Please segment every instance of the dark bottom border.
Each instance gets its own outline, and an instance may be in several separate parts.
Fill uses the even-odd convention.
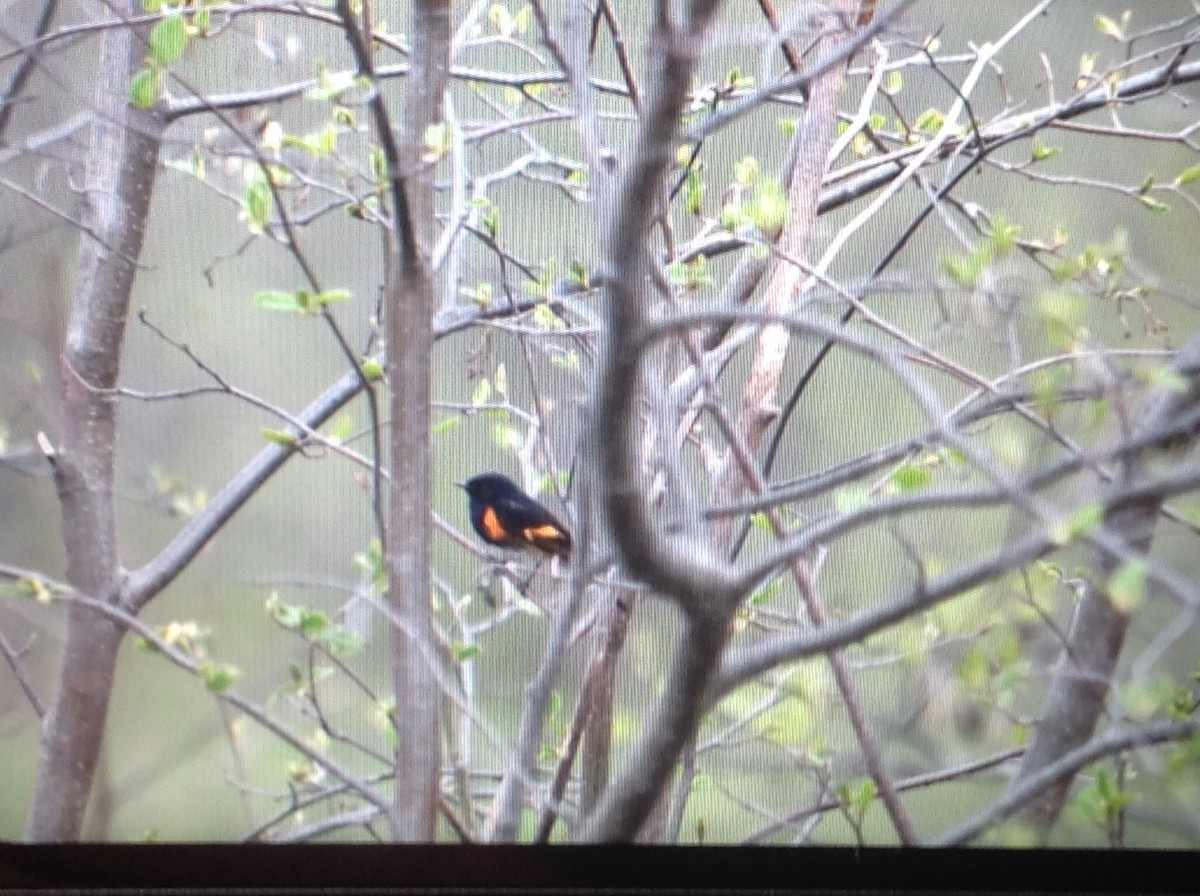
[[[52,890],[79,889],[164,891],[233,890],[265,892],[364,891],[582,892],[625,891],[661,892],[1056,893],[1200,893],[1200,852],[954,849],[662,847],[563,847],[268,845],[0,845],[0,889]]]

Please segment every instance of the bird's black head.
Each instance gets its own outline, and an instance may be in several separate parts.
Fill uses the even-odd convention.
[[[464,482],[458,483],[472,498],[487,502],[515,492],[519,493],[519,489],[514,482],[507,477],[496,473],[489,473],[476,476]]]

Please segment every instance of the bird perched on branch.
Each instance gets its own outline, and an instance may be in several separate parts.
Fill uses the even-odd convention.
[[[571,535],[564,525],[547,509],[523,491],[509,478],[497,473],[486,473],[456,484],[463,488],[469,496],[471,522],[476,533],[487,543],[506,548],[530,548],[547,555],[569,559],[572,546]]]

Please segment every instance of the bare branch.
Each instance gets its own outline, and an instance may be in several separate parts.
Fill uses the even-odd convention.
[[[0,97],[0,146],[6,143],[4,136],[17,106],[18,99],[38,63],[38,55],[34,49],[25,49],[25,57],[17,67],[9,81],[8,87]],[[57,10],[59,0],[43,0],[42,9],[34,28],[35,39],[41,39],[50,28]]]
[[[1088,764],[1129,749],[1185,740],[1200,731],[1200,717],[1169,722],[1159,722],[1126,731],[1115,731],[1084,743],[1057,757],[1034,773],[1020,777],[1002,798],[989,806],[972,819],[944,833],[933,842],[936,846],[953,846],[969,843],[991,826],[1013,815],[1064,778],[1069,779]]]

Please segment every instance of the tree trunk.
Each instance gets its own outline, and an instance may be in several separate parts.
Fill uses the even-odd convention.
[[[1060,664],[1013,787],[1018,786],[1068,752],[1084,745],[1092,736],[1105,707],[1130,618],[1129,613],[1113,604],[1107,589],[1109,579],[1122,563],[1109,552],[1097,552],[1096,569],[1078,606]],[[1177,354],[1172,367],[1189,383],[1185,390],[1163,387],[1155,394],[1133,435],[1147,434],[1194,409],[1200,398],[1200,335],[1196,335]],[[1104,527],[1136,556],[1144,556],[1150,549],[1162,501],[1154,498],[1110,513],[1103,519]],[[1046,841],[1064,806],[1072,777],[1066,776],[1047,789],[1017,817],[1032,827],[1040,840]],[[1118,488],[1134,485],[1144,468],[1141,458],[1132,458],[1114,484]]]
[[[60,503],[68,582],[80,593],[116,604],[121,600],[124,575],[117,551],[114,483],[118,379],[127,310],[155,178],[162,126],[155,114],[136,110],[126,103],[127,84],[143,53],[134,31],[116,26],[104,32],[97,75],[96,108],[86,165],[77,283],[61,360],[63,423],[62,441],[51,458]],[[25,834],[28,840],[72,841],[80,836],[103,734],[122,629],[109,619],[79,604],[67,611],[65,637],[55,698],[43,723],[38,769]],[[116,3],[123,16],[133,15],[135,3]]]
[[[448,0],[416,0],[411,24],[414,64],[406,82],[398,166],[392,170],[396,250],[388,260],[387,331],[388,381],[391,394],[390,437],[391,477],[386,554],[389,579],[387,599],[399,616],[391,628],[397,733],[395,806],[392,815],[393,837],[401,842],[434,840],[441,765],[437,639],[434,632],[430,594],[430,435],[433,331],[436,291],[429,265],[434,219],[434,169],[421,159],[425,128],[440,121],[449,68],[450,12]],[[399,198],[404,191],[407,211]],[[408,222],[397,220],[406,213]]]

